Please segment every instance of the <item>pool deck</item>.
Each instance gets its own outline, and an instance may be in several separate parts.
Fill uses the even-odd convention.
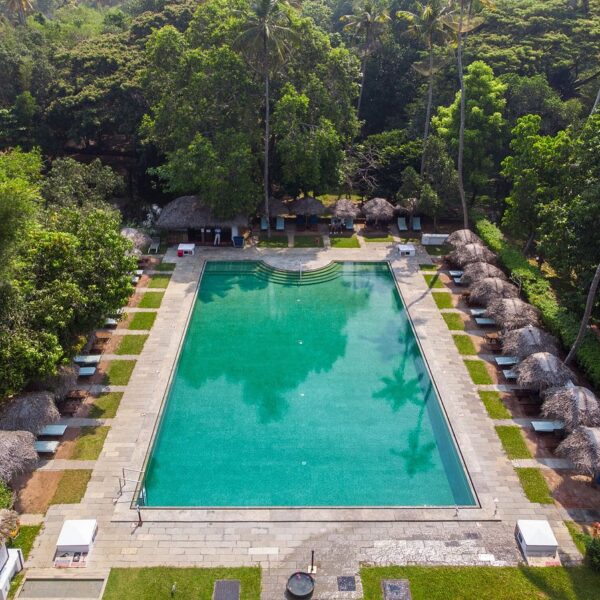
[[[526,500],[512,464],[504,454],[499,440],[444,321],[417,265],[431,260],[420,246],[416,258],[401,258],[390,244],[371,243],[358,249],[200,249],[195,256],[179,258],[170,249],[165,260],[177,263],[156,320],[124,394],[81,504],[50,506],[44,520],[45,526],[28,561],[28,577],[105,577],[111,567],[169,566],[262,566],[264,600],[283,599],[284,582],[293,570],[306,569],[314,548],[318,565],[316,599],[362,598],[359,579],[356,592],[337,592],[337,576],[358,574],[360,564],[400,564],[511,565],[522,561],[514,537],[516,519],[549,519],[558,540],[563,563],[581,559],[563,523],[564,516],[556,506],[535,504]],[[476,492],[481,507],[457,509],[453,508],[313,509],[144,509],[141,524],[137,523],[137,512],[131,509],[132,482],[120,498],[118,478],[125,467],[129,479],[135,480],[142,468],[183,336],[205,260],[262,260],[275,268],[311,270],[335,261],[389,261],[409,313]],[[52,569],[54,546],[64,519],[97,518],[98,534],[87,569]]]

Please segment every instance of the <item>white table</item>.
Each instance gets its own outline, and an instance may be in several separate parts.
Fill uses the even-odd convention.
[[[181,243],[178,247],[178,256],[180,252],[181,252],[183,256],[190,255],[194,255],[195,251],[195,244],[185,243]]]

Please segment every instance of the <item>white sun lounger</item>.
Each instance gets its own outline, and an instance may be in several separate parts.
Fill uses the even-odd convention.
[[[153,253],[158,254],[160,247],[160,239],[153,238],[150,245],[148,250],[148,254],[152,254]]]
[[[143,274],[144,273],[143,269],[138,269],[134,271],[134,275],[139,276],[141,277]]]
[[[116,327],[117,323],[117,320],[114,318],[107,318],[104,323],[105,327]]]
[[[502,356],[498,357],[494,357],[494,359],[495,363],[499,366],[512,366],[517,365],[519,361],[518,357],[510,356]]]
[[[412,230],[415,231],[421,231],[422,227],[421,226],[421,217],[415,216],[412,220]]]
[[[101,355],[97,354],[95,355],[78,355],[74,357],[73,361],[78,364],[83,365],[97,365],[101,359]]]
[[[560,421],[531,421],[531,423],[533,430],[539,433],[552,433],[556,431],[560,431],[564,429],[564,422]]]
[[[495,326],[496,324],[495,320],[491,318],[487,317],[476,317],[475,320],[476,324],[480,326]]]
[[[506,380],[512,381],[516,380],[517,376],[516,370],[512,369],[505,369],[502,371]]]
[[[132,284],[137,285],[137,284],[140,280],[140,277],[136,276],[132,276],[131,281]]]
[[[43,437],[58,437],[63,436],[67,428],[67,425],[47,425],[39,432],[38,436]]]
[[[92,376],[94,375],[96,371],[96,367],[80,367],[78,376],[83,377],[87,377]]]
[[[460,277],[453,277],[453,282],[454,280],[455,285],[461,286],[462,284],[462,276]]]
[[[486,308],[472,308],[471,310],[470,308],[470,313],[472,316],[479,317],[484,316],[486,312]]]
[[[282,216],[278,216],[277,218],[276,216],[276,231],[284,231],[285,229],[285,221],[283,217]]]
[[[405,217],[398,217],[397,222],[398,227],[399,231],[408,231],[408,228]]]
[[[35,450],[40,454],[54,454],[59,446],[59,441],[39,441],[39,440],[34,443]]]
[[[461,270],[450,270],[449,273],[450,277],[455,278],[461,278],[463,274],[463,271]]]

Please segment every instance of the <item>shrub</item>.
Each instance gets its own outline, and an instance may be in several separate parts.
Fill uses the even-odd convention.
[[[0,481],[0,509],[8,509],[12,508],[14,499],[13,492],[4,482]]]
[[[590,567],[591,568],[596,571],[600,571],[600,537],[592,537],[586,544],[586,559]]]

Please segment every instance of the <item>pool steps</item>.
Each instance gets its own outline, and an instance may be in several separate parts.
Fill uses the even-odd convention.
[[[344,267],[339,263],[333,262],[324,267],[318,269],[305,271],[290,271],[282,269],[278,269],[267,265],[263,262],[253,261],[240,261],[235,263],[228,263],[208,262],[205,273],[236,275],[243,275],[252,274],[266,281],[287,285],[311,285],[331,281],[340,277]]]

